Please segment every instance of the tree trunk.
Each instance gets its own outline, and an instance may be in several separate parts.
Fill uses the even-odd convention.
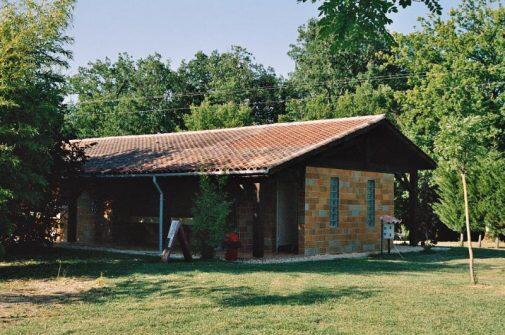
[[[478,247],[481,248],[482,246],[482,234],[479,234],[478,241]]]
[[[497,248],[499,248],[499,243],[500,241],[499,236],[496,236],[495,239],[495,248],[499,249]]]
[[[465,246],[464,245],[464,232],[461,232],[460,234],[460,238],[459,242],[461,247]]]
[[[469,268],[471,283],[476,285],[476,278],[474,272],[474,262],[472,245],[470,225],[469,210],[468,197],[467,190],[466,177],[464,172],[461,172],[461,176],[462,180],[464,196],[465,216],[467,235],[468,244],[469,260]]]

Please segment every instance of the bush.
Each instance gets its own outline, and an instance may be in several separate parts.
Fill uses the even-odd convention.
[[[212,178],[208,176],[202,176],[200,179],[200,192],[192,209],[193,219],[193,234],[195,242],[194,248],[200,253],[202,258],[209,259],[213,257],[215,253],[215,249],[222,241],[227,227],[226,220],[230,210],[231,203],[224,189],[226,182],[226,178],[220,177],[216,178]]]

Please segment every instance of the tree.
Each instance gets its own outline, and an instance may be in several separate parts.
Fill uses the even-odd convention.
[[[238,105],[247,103],[251,111],[252,123],[258,124],[272,123],[278,121],[278,115],[283,113],[283,105],[278,102],[282,98],[281,79],[277,77],[272,68],[266,68],[262,65],[255,62],[252,54],[242,47],[232,46],[231,51],[221,53],[214,51],[208,55],[201,52],[197,53],[194,59],[182,63],[178,70],[178,74],[185,86],[184,90],[191,95],[198,96],[189,104],[198,105],[205,99],[211,104],[222,105],[231,102]]]
[[[394,107],[394,92],[389,86],[381,85],[375,89],[370,82],[365,82],[356,87],[354,92],[348,92],[336,97],[330,102],[322,95],[305,98],[288,100],[286,107],[286,113],[280,117],[280,121],[288,121],[311,120],[346,117],[381,114],[390,114]]]
[[[77,97],[77,101],[71,105],[67,120],[69,127],[75,130],[78,137],[91,137],[168,132],[187,129],[184,123],[185,115],[192,113],[191,106],[201,106],[200,111],[213,105],[227,106],[229,112],[232,105],[241,106],[246,104],[250,112],[250,123],[259,124],[276,122],[279,114],[283,113],[283,105],[279,103],[281,91],[281,79],[277,77],[274,71],[254,62],[252,54],[239,47],[232,47],[232,51],[221,53],[214,51],[208,55],[202,52],[197,52],[192,60],[182,62],[176,71],[171,70],[170,61],[164,61],[160,55],[156,54],[136,60],[126,54],[120,54],[114,63],[109,59],[95,61],[86,67],[81,67],[78,74],[70,78],[69,91]],[[232,110],[243,112],[245,107]],[[244,118],[242,115],[228,119]]]
[[[492,150],[480,163],[477,183],[477,187],[481,196],[477,206],[482,214],[486,229],[496,240],[496,248],[498,246],[500,235],[505,234],[505,159],[500,151]]]
[[[458,9],[451,11],[449,19],[445,21],[434,18],[421,21],[423,30],[403,36],[396,35],[398,44],[390,55],[390,62],[409,75],[406,89],[397,93],[397,97],[401,110],[398,120],[400,125],[411,139],[428,153],[433,154],[434,142],[440,130],[441,121],[445,116],[454,115],[463,117],[479,115],[489,118],[492,129],[505,129],[505,121],[502,116],[503,104],[504,72],[499,70],[505,68],[504,25],[505,8],[492,9],[487,1],[464,0]],[[502,149],[505,142],[503,133],[485,145],[490,148],[496,143]]]
[[[224,189],[227,181],[225,177],[219,177],[215,179],[203,174],[200,178],[200,192],[196,200],[192,210],[193,218],[193,233],[195,237],[197,251],[201,253],[202,258],[207,259],[214,257],[214,250],[223,240],[226,227],[226,222],[230,209],[231,204]]]
[[[182,116],[190,109],[178,95],[181,84],[176,73],[171,70],[169,61],[165,62],[159,54],[155,54],[136,60],[127,54],[119,54],[117,61],[113,62],[107,58],[103,61],[99,60],[91,63],[86,67],[80,67],[77,74],[69,79],[69,92],[77,96],[76,104],[72,104],[67,119],[71,127],[75,130],[78,137],[94,137],[165,132],[171,132],[183,126]]]
[[[64,99],[64,78],[60,70],[67,67],[67,61],[71,54],[66,48],[71,39],[65,35],[72,14],[73,0],[56,0],[50,3],[27,0],[13,2],[4,1],[0,9],[0,203],[0,243],[11,245],[29,240],[45,240],[50,239],[48,227],[43,222],[53,213],[47,213],[47,208],[53,203],[55,190],[53,187],[60,176],[55,176],[54,172],[58,169],[59,162],[64,162],[68,153],[62,146],[62,141],[66,139],[63,133]]]
[[[252,116],[251,109],[245,102],[238,105],[234,102],[229,102],[225,104],[219,104],[211,105],[210,101],[206,99],[198,106],[191,106],[191,113],[184,116],[184,121],[185,125],[188,130],[200,130],[224,128],[246,126],[252,124]]]
[[[343,48],[331,48],[333,38],[319,34],[321,29],[316,20],[312,18],[306,25],[299,27],[297,42],[291,46],[288,55],[295,61],[295,70],[291,75],[288,83],[296,95],[307,96],[320,96],[330,101],[347,92],[352,92],[369,73],[380,64],[381,58],[377,57],[377,52],[388,48],[380,39],[371,44],[357,50],[350,50]]]
[[[405,8],[412,5],[412,0],[323,0],[319,8],[319,15],[321,18],[318,23],[324,36],[331,36],[333,41],[333,48],[354,49],[358,49],[364,46],[372,44],[378,40],[384,40],[391,44],[394,43],[394,39],[386,28],[393,22],[388,16],[398,12],[399,8]],[[438,0],[419,0],[427,6],[432,13],[441,14],[442,9]],[[306,2],[310,1],[314,3],[319,2],[318,0],[297,0],[301,2]]]
[[[495,134],[488,132],[489,126],[484,117],[474,116],[464,118],[453,116],[448,116],[443,119],[441,125],[441,130],[435,142],[435,150],[450,169],[459,175],[462,183],[464,212],[469,254],[469,266],[471,281],[474,285],[477,282],[474,273],[470,218],[470,211],[467,182],[468,171],[477,166],[479,158],[484,157],[486,149],[484,145],[488,139],[483,135],[486,134],[491,137]]]
[[[443,148],[438,152],[434,150],[436,142],[441,133],[441,127],[446,117],[453,116],[463,119],[467,117],[478,116],[485,118],[489,129],[481,128],[475,130],[483,133],[475,134],[487,142],[482,144],[488,150],[492,148],[504,148],[505,142],[504,133],[498,130],[505,128],[505,118],[503,118],[504,98],[504,72],[499,70],[505,68],[504,25],[505,10],[501,7],[495,8],[489,6],[490,2],[467,0],[450,13],[450,17],[445,21],[433,17],[422,21],[422,31],[404,35],[394,35],[398,45],[392,47],[392,52],[384,55],[389,59],[383,65],[397,68],[399,72],[405,74],[404,84],[394,87],[397,107],[397,121],[404,133],[442,165],[444,165]],[[436,193],[438,185],[433,180],[430,172],[420,174],[420,194],[427,195],[420,198],[420,207],[425,208],[426,219],[436,224],[437,218],[428,212],[437,199]],[[495,136],[486,136],[488,130],[495,132]]]
[[[438,200],[433,206],[435,212],[445,226],[460,234],[460,245],[463,246],[464,241],[465,221],[464,200],[463,186],[460,177],[449,164],[441,164],[435,172],[434,180],[437,186]],[[474,208],[470,213],[470,220],[472,231],[484,232],[484,222],[481,209],[478,207],[482,198],[482,194],[477,185],[482,172],[479,170],[480,166],[480,162],[476,160],[474,167],[467,172],[468,198],[469,207]]]
[[[460,205],[464,203],[461,182],[458,175],[453,172],[449,168],[444,166],[445,167],[439,167],[435,180],[438,186],[439,202],[435,203],[433,207],[435,212],[443,223],[452,230],[460,234],[460,245],[463,246],[465,226],[464,208]]]

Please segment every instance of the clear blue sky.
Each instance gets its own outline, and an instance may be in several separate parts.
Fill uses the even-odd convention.
[[[142,57],[155,52],[171,60],[173,66],[177,66],[182,59],[190,59],[199,49],[208,52],[215,49],[222,51],[228,50],[231,45],[239,45],[245,47],[255,55],[257,61],[274,68],[278,74],[286,75],[293,70],[294,64],[287,55],[290,44],[296,41],[298,27],[306,22],[309,18],[317,16],[317,6],[309,3],[298,3],[294,0],[78,0],[75,11],[73,27],[69,33],[76,39],[72,48],[75,58],[71,63],[70,73],[75,73],[78,66],[86,65],[90,61],[107,57],[115,59],[119,52],[127,52],[135,57]],[[395,31],[406,32],[412,31],[417,22],[416,17],[426,15],[425,6],[415,2],[412,7],[393,17],[394,23],[390,28]],[[445,10],[459,2],[455,1],[441,0]]]

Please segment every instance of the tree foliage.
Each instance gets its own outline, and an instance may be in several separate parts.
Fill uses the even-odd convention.
[[[168,132],[187,129],[215,128],[219,125],[227,126],[228,120],[233,125],[272,123],[276,121],[284,108],[279,103],[281,79],[277,77],[273,70],[256,63],[250,53],[239,47],[232,47],[231,51],[221,53],[214,51],[208,55],[199,51],[192,60],[182,62],[176,70],[172,70],[169,62],[164,60],[157,54],[135,61],[128,54],[120,54],[114,63],[109,59],[99,60],[79,69],[79,73],[70,79],[70,92],[75,95],[77,100],[72,106],[67,120],[79,137],[99,137],[103,136]],[[219,111],[219,116],[210,115],[215,111]],[[249,116],[242,114],[249,110]],[[240,115],[235,116],[230,114],[236,112]]]
[[[417,144],[436,159],[440,166],[436,180],[430,180],[430,174],[423,174],[421,178],[429,178],[422,184],[439,193],[441,203],[435,206],[440,211],[442,207],[462,206],[464,202],[456,203],[448,194],[447,185],[455,176],[449,176],[447,170],[451,170],[453,174],[466,169],[469,173],[470,202],[474,204],[479,191],[475,179],[480,174],[475,171],[481,159],[493,148],[503,148],[504,140],[502,129],[504,128],[503,107],[504,69],[504,8],[491,8],[488,1],[463,1],[458,9],[451,11],[449,19],[443,21],[437,18],[422,20],[422,31],[404,35],[396,35],[397,43],[385,64],[392,64],[404,73],[409,74],[403,89],[397,90],[395,94],[399,108],[397,120],[405,133]],[[473,205],[472,226],[480,231],[483,227],[482,213]],[[441,215],[442,221],[452,229],[455,223],[449,223],[446,216]],[[451,208],[453,214],[461,209]]]
[[[68,121],[75,130],[78,137],[99,137],[103,136],[166,132],[171,132],[183,126],[181,98],[177,94],[180,90],[180,84],[177,74],[171,70],[169,62],[164,62],[158,53],[136,61],[130,56],[124,53],[119,55],[117,60],[113,62],[108,58],[91,63],[86,67],[80,67],[77,74],[70,78],[69,85],[69,92],[77,96],[77,104],[73,105],[68,116]]]
[[[48,226],[44,224],[53,213],[47,213],[54,201],[54,188],[64,173],[65,168],[61,165],[67,161],[69,153],[61,144],[65,137],[63,130],[64,105],[62,105],[65,79],[60,70],[66,67],[70,53],[66,48],[71,39],[65,35],[71,16],[73,1],[67,0],[57,0],[50,3],[26,0],[13,2],[3,1],[0,10],[0,214],[0,239],[5,243],[18,243],[27,240],[43,240],[48,238]]]
[[[405,8],[412,5],[412,0],[323,0],[319,8],[319,15],[321,18],[318,23],[324,36],[331,36],[334,48],[350,49],[357,49],[374,43],[378,40],[383,40],[391,44],[394,43],[394,39],[387,29],[392,22],[390,15],[398,12],[400,8]],[[432,13],[441,14],[442,9],[438,0],[419,0],[424,3]],[[309,2],[317,3],[321,1],[317,0],[298,0],[302,2]]]
[[[388,85],[380,85],[375,89],[370,82],[364,82],[355,88],[353,92],[348,91],[343,94],[336,97],[329,102],[323,95],[298,99],[292,99],[287,101],[286,108],[286,113],[280,117],[280,121],[314,120],[366,115],[383,114],[390,114],[394,107],[394,92]]]
[[[477,187],[479,196],[478,201],[476,206],[478,211],[482,214],[482,218],[486,229],[490,232],[492,236],[496,237],[500,235],[505,235],[505,159],[502,152],[492,151],[480,162],[477,178]]]
[[[212,258],[214,254],[214,250],[223,240],[227,222],[227,217],[229,213],[231,204],[224,189],[226,185],[227,179],[223,177],[214,178],[204,175],[200,177],[200,192],[196,200],[192,210],[193,220],[192,228],[196,244],[196,250],[200,252],[203,258]]]
[[[188,130],[199,130],[224,128],[246,126],[252,124],[253,121],[251,109],[248,104],[242,103],[238,105],[234,102],[229,102],[225,104],[211,104],[208,98],[199,105],[197,106],[192,105],[190,114],[184,116],[184,121],[185,125]]]

